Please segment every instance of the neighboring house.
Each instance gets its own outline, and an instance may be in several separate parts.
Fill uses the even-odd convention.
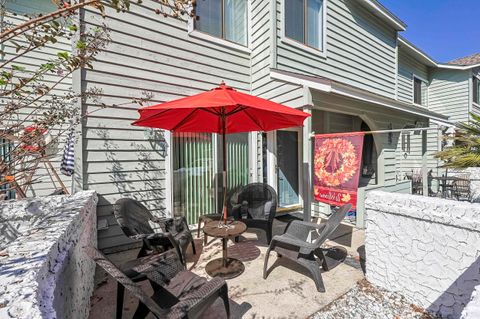
[[[460,97],[443,96],[443,87],[463,83],[463,77],[472,85],[472,67],[440,65],[398,35],[406,25],[375,0],[197,0],[197,20],[186,18],[174,19],[156,15],[151,9],[157,2],[146,0],[139,4],[132,2],[130,13],[118,13],[108,10],[105,20],[93,9],[81,10],[80,19],[89,27],[106,23],[111,30],[112,43],[98,57],[93,69],[80,70],[73,77],[74,90],[80,91],[95,87],[102,90],[102,102],[108,105],[124,103],[141,96],[144,91],[153,93],[152,104],[198,93],[216,87],[222,80],[236,89],[304,110],[312,114],[303,127],[279,131],[238,134],[229,137],[230,187],[256,181],[268,182],[277,190],[282,211],[303,209],[307,215],[326,212],[326,206],[313,201],[310,194],[312,163],[312,133],[395,130],[390,133],[366,135],[357,213],[359,227],[363,221],[363,193],[378,188],[393,192],[411,192],[410,183],[404,175],[421,167],[436,170],[439,163],[431,155],[441,147],[439,130],[399,133],[400,129],[448,126],[462,116],[455,117],[449,108],[465,103],[464,116],[476,105]],[[221,186],[218,174],[222,168],[217,156],[221,151],[217,138],[209,134],[173,134],[129,125],[138,116],[136,104],[112,108],[78,102],[83,113],[96,111],[83,120],[76,152],[75,189],[95,189],[98,193],[99,244],[101,249],[112,250],[131,243],[122,233],[113,216],[112,204],[121,197],[132,197],[140,200],[156,214],[185,214],[194,225],[199,215],[218,211]]]
[[[467,122],[471,120],[471,113],[480,114],[478,89],[479,85],[480,54],[477,54],[446,63],[437,62],[404,38],[399,37],[399,83],[398,100],[410,101],[427,109],[448,116],[451,123]],[[415,144],[421,143],[421,138],[410,133],[408,138],[402,137],[402,141],[409,140],[398,151],[404,154],[404,158],[396,164],[405,172],[417,169],[422,162],[422,158],[415,152],[411,151],[415,149]],[[442,149],[443,145],[438,131],[428,131],[428,150]],[[429,153],[427,157],[428,165],[435,175],[443,172],[443,170],[435,168],[441,164]],[[429,125],[434,128],[443,125],[443,134],[449,126],[442,122],[431,120]]]

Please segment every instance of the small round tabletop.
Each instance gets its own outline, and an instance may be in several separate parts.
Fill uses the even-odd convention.
[[[213,221],[209,222],[204,226],[203,230],[205,234],[212,237],[221,238],[225,238],[236,237],[245,232],[247,228],[246,224],[240,221],[235,221],[227,220],[227,225],[222,221]]]

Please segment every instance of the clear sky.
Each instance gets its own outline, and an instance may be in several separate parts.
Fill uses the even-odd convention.
[[[438,62],[446,62],[461,57],[467,56],[476,53],[480,53],[480,0],[379,0],[382,4],[407,24],[407,30],[400,34],[406,38],[429,55]]]

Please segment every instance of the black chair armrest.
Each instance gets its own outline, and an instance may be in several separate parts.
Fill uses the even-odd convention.
[[[315,230],[322,230],[325,226],[325,224],[318,224],[310,222],[295,220],[292,221],[288,223],[284,233],[286,233],[300,239],[304,239],[308,236],[306,236],[310,231]]]
[[[318,246],[312,243],[305,242],[304,240],[299,239],[288,236],[287,236],[278,235],[273,237],[270,246],[275,245],[276,242],[278,242],[290,245],[297,247],[302,248],[306,251],[310,252],[318,248]]]
[[[211,304],[213,300],[220,296],[220,292],[222,288],[226,287],[227,284],[224,279],[219,278],[215,277],[201,286],[199,289],[193,291],[182,297],[180,301],[174,307],[184,307],[190,310],[193,310],[193,314],[197,311],[195,309],[202,309],[207,305]]]
[[[183,228],[184,231],[188,231],[190,230],[188,224],[187,220],[185,216],[181,216],[183,217],[176,217],[180,219],[181,219],[181,224]]]

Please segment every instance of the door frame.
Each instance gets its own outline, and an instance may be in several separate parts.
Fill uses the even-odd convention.
[[[301,206],[303,206],[304,202],[303,191],[303,173],[302,169],[303,157],[303,127],[294,127],[278,130],[279,131],[290,131],[297,132],[297,155],[298,161],[297,165],[298,179],[298,196],[299,198],[298,203],[286,206],[280,208],[287,208],[285,209]],[[268,161],[267,167],[269,167],[268,182],[276,191],[278,197],[280,196],[278,192],[278,164],[277,141],[277,130],[272,133],[272,138],[268,140],[268,133],[267,136],[267,145],[269,140],[273,141],[272,142],[272,148],[273,152],[272,161]],[[269,164],[274,164],[269,166]]]

